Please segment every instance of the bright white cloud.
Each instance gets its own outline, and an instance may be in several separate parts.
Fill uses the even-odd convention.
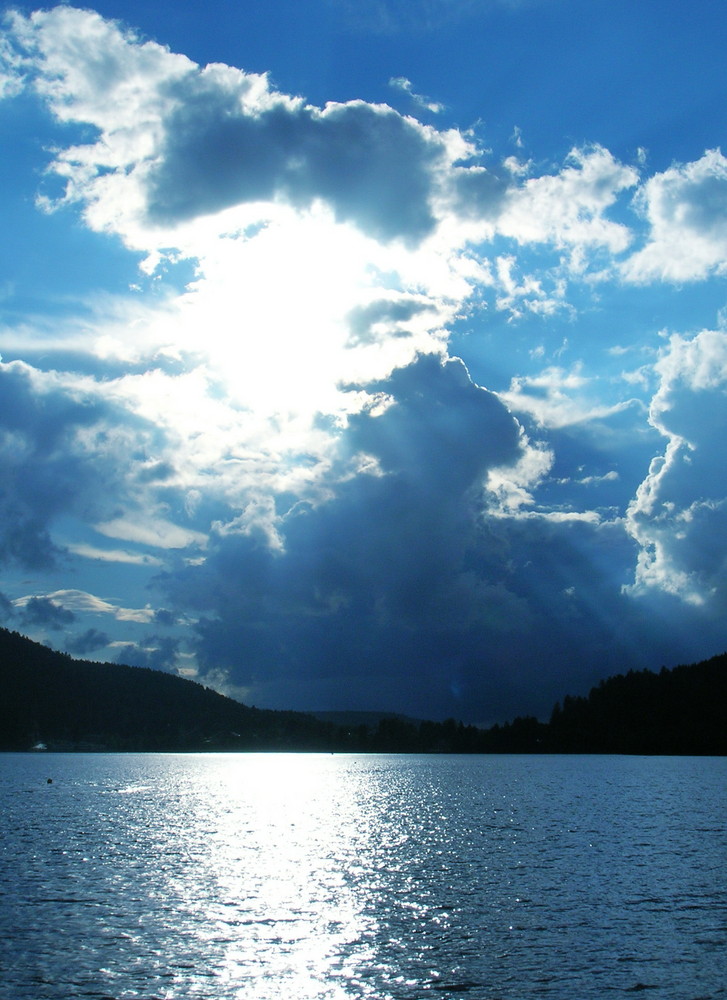
[[[553,453],[543,443],[532,443],[521,431],[521,456],[515,464],[508,467],[500,467],[489,470],[485,485],[487,493],[487,511],[489,516],[504,517],[521,516],[535,505],[534,491],[551,469],[554,457]]]
[[[395,77],[389,80],[389,85],[394,88],[401,90],[410,96],[413,102],[419,107],[434,114],[438,114],[444,111],[445,107],[441,104],[415,92],[411,81],[405,77]]]
[[[727,597],[727,558],[719,541],[727,529],[727,468],[724,462],[724,429],[727,424],[727,332],[703,331],[692,338],[673,336],[655,368],[662,381],[651,405],[650,422],[668,439],[663,454],[655,458],[628,511],[627,526],[640,548],[633,592],[642,593],[656,587],[696,605],[715,600],[721,608]]]
[[[637,204],[650,226],[647,245],[622,264],[622,273],[628,281],[641,282],[656,280],[679,282],[702,279],[712,273],[721,275],[727,273],[727,160],[719,149],[707,151],[699,160],[683,165],[677,165],[647,180],[638,194]]]
[[[578,363],[570,369],[554,366],[549,366],[536,375],[515,377],[507,391],[499,395],[515,413],[527,414],[540,425],[547,428],[559,428],[589,420],[602,419],[629,406],[632,400],[621,401],[613,405],[605,404],[593,407],[593,378],[584,374],[582,364]]]
[[[133,520],[129,518],[120,518],[107,522],[94,525],[95,529],[99,534],[112,538],[136,543],[160,549],[182,549],[193,546],[204,546],[207,537],[203,534],[186,529],[166,520],[146,516],[143,520]]]
[[[517,274],[517,260],[513,254],[499,256],[495,262],[496,286],[497,293],[495,301],[496,308],[508,312],[511,320],[519,319],[529,313],[544,316],[551,315],[560,310],[569,308],[565,298],[565,281],[557,276],[537,277],[528,274],[521,277]],[[544,287],[546,279],[551,288]]]
[[[72,543],[66,546],[68,551],[83,558],[103,562],[145,566],[160,566],[164,563],[159,559],[146,553],[137,553],[122,549],[103,549],[88,544]]]
[[[512,188],[508,194],[505,206],[497,223],[498,231],[522,244],[533,243],[551,244],[556,248],[568,252],[570,268],[578,273],[585,268],[588,257],[595,251],[604,250],[616,255],[626,249],[631,241],[631,234],[626,226],[608,218],[606,213],[616,202],[621,193],[635,186],[639,180],[637,171],[618,162],[609,151],[600,146],[588,148],[573,148],[563,168],[556,174],[528,178],[522,186]]]
[[[143,623],[150,623],[154,617],[154,613],[151,608],[135,609],[125,608],[84,591],[76,589],[63,589],[41,595],[28,595],[18,598],[13,602],[14,606],[21,609],[27,607],[29,603],[38,598],[45,599],[70,612],[110,615],[120,621]]]
[[[0,35],[0,100],[18,95],[23,87],[23,79],[22,72],[23,60],[17,51],[13,49],[6,37]]]

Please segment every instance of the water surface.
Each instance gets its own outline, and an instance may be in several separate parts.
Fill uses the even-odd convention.
[[[5,1000],[67,1000],[71,998],[240,1000],[412,1000],[442,996],[474,1000],[593,999],[645,991],[656,1000],[715,1000],[727,996],[727,759],[721,758],[333,755],[7,755],[0,755],[3,822],[0,881],[0,999]]]

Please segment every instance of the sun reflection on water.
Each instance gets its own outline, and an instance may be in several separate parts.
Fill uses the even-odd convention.
[[[200,876],[209,883],[203,899],[218,901],[206,909],[204,924],[211,944],[220,950],[220,979],[228,986],[239,986],[240,996],[338,998],[371,995],[372,991],[356,972],[374,962],[378,920],[369,893],[368,870],[362,859],[375,856],[378,834],[371,807],[378,799],[376,783],[366,769],[354,774],[341,756],[319,757],[318,766],[311,768],[311,758],[292,755],[258,755],[222,760],[216,773],[215,814],[210,814],[210,774],[193,826],[206,841],[207,855]],[[217,887],[210,894],[209,882]]]

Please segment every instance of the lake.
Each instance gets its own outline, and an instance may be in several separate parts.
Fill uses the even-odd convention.
[[[388,1000],[444,997],[474,1000],[592,1000],[644,991],[655,1000],[716,1000],[727,995],[727,758],[548,756],[59,754],[0,754],[3,827],[0,878],[0,999],[11,1000],[206,998],[210,1000]]]

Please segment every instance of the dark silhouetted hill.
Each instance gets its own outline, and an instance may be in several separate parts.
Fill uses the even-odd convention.
[[[248,707],[194,682],[158,670],[107,663],[81,662],[14,633],[0,628],[0,749],[27,749],[39,741],[54,749],[172,750],[237,749],[253,750],[322,748],[331,740],[333,728],[303,713],[266,711]]]
[[[147,668],[75,660],[14,632],[0,629],[0,750],[26,750],[41,742],[50,750],[188,751],[213,750],[489,753],[590,753],[720,755],[727,754],[727,654],[670,670],[631,672],[604,680],[585,697],[568,696],[554,708],[548,724],[526,716],[485,730],[450,719],[443,722],[420,721],[389,713],[306,713],[265,710],[249,707],[190,680]]]
[[[631,672],[604,680],[585,697],[568,697],[554,708],[548,728],[548,741],[558,752],[587,752],[644,754],[724,755],[727,751],[727,653],[708,660],[692,665],[683,665],[656,673],[648,671]]]

